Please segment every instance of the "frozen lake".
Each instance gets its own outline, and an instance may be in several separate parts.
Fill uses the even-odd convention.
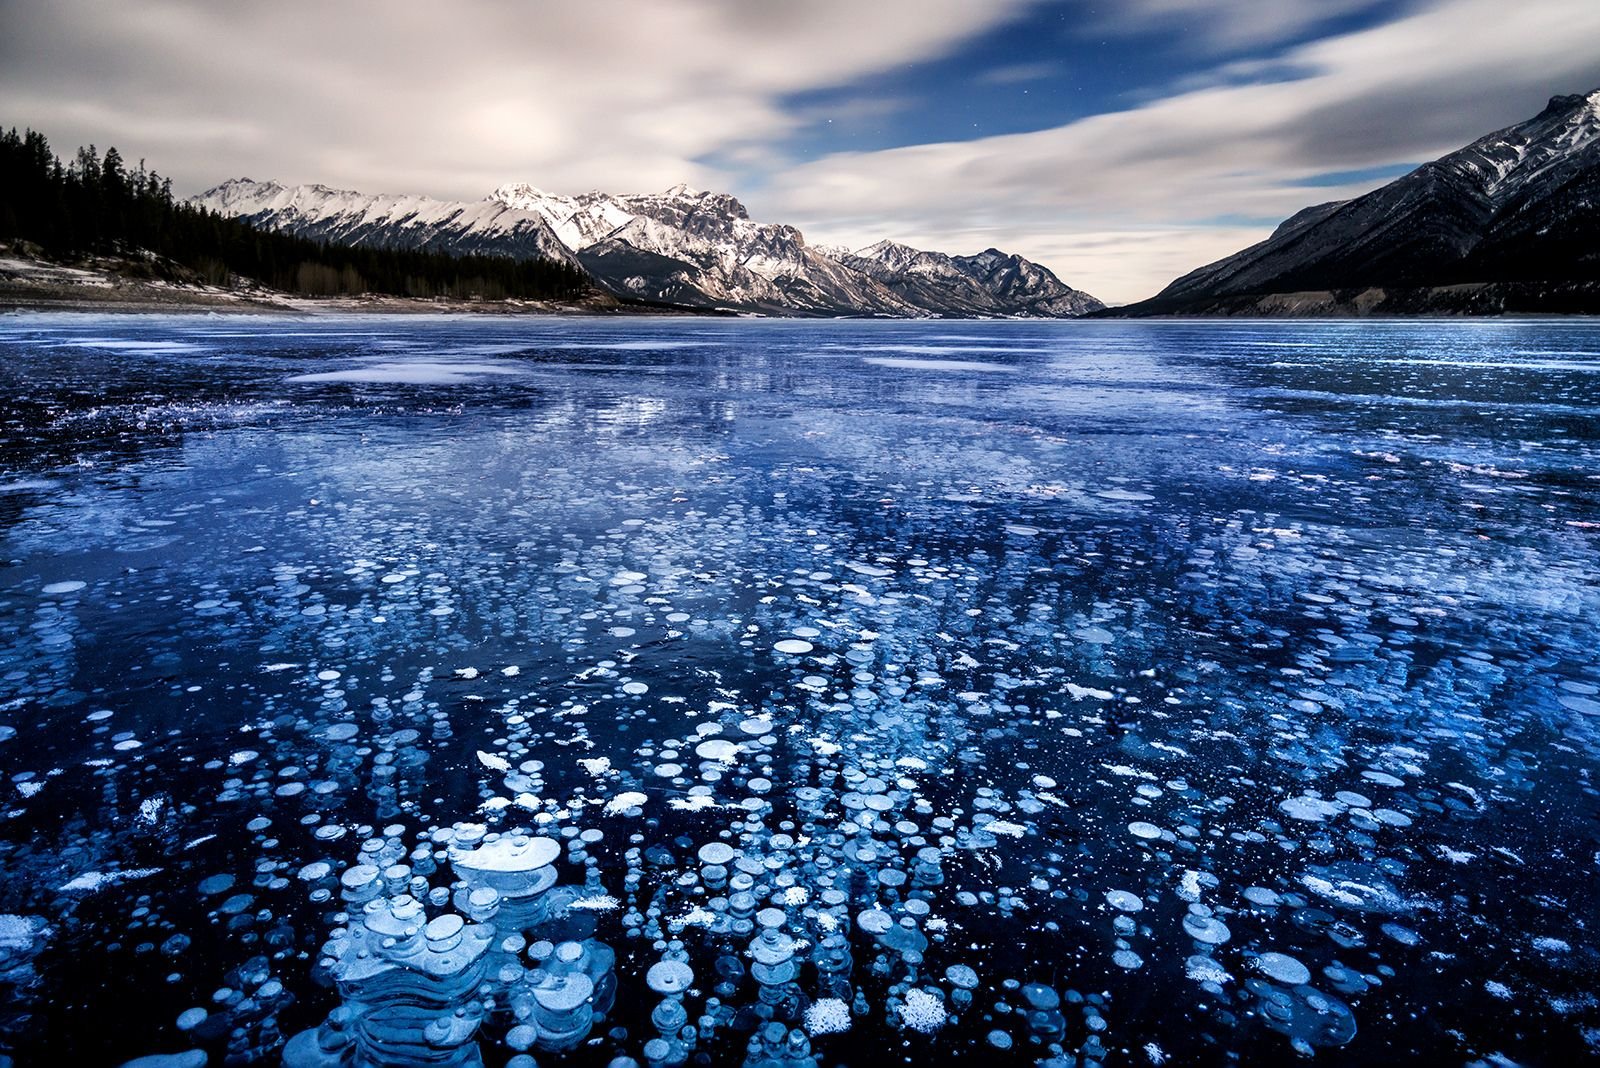
[[[1330,1063],[1573,1064],[1600,1053],[1600,326],[1587,323],[884,323],[679,320],[6,316],[0,331],[0,1048],[19,1064],[98,1064],[203,1049],[213,1064],[532,1064],[921,1065],[981,1056],[996,1065],[1283,1064],[1306,1052]]]

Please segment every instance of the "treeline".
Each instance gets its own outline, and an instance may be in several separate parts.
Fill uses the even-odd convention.
[[[61,162],[42,133],[0,129],[0,239],[27,240],[59,259],[92,253],[120,255],[145,262],[152,274],[161,275],[166,261],[184,267],[198,280],[219,285],[244,277],[288,293],[315,296],[374,294],[419,297],[552,299],[574,296],[586,287],[582,270],[561,262],[328,244],[256,227],[174,199],[170,180],[146,168],[143,160],[131,169],[114,147],[99,155],[94,146],[80,148],[70,164]]]

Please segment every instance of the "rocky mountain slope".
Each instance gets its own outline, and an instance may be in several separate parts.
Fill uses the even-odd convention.
[[[961,315],[986,316],[1019,314],[1044,317],[1075,317],[1104,307],[1095,297],[1069,287],[1043,266],[993,248],[972,256],[954,256],[915,249],[892,241],[882,241],[858,252],[834,251],[833,258],[859,272],[873,278],[910,303],[921,307],[950,309]]]
[[[1068,317],[1104,307],[1097,299],[1070,287],[1041,265],[991,249],[976,256],[953,257],[883,242],[857,253],[809,245],[796,227],[753,221],[744,205],[730,195],[676,186],[662,193],[555,195],[521,184],[503,186],[479,202],[446,202],[418,196],[377,195],[235,178],[198,196],[194,203],[263,226],[330,241],[570,259],[582,265],[600,285],[621,297],[709,308],[724,308],[782,315],[955,316]]]
[[[1113,314],[1237,314],[1490,313],[1502,311],[1600,311],[1600,91],[1585,95],[1557,96],[1535,118],[1486,136],[1359,198],[1310,207],[1287,220],[1265,241],[1185,275],[1151,299]]]

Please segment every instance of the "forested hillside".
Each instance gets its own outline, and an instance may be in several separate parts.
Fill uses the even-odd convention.
[[[552,299],[575,296],[585,289],[587,280],[579,268],[560,262],[327,244],[265,230],[174,199],[169,180],[140,163],[131,169],[115,147],[100,155],[93,145],[79,149],[70,163],[61,162],[42,133],[0,129],[0,239],[31,241],[52,257],[67,258],[89,254],[120,255],[158,274],[176,264],[206,283],[222,285],[244,277],[288,293],[311,296],[374,294],[419,297]]]

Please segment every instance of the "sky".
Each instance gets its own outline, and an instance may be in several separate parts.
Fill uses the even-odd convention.
[[[736,194],[759,220],[797,224],[811,241],[861,247],[885,237],[963,255],[994,246],[1043,262],[1069,283],[1116,304],[1150,296],[1176,276],[1266,237],[1276,223],[1306,205],[1357,195],[1487,132],[1535,115],[1551,95],[1600,89],[1600,0],[697,0],[241,2],[237,0],[0,0],[0,124],[39,128],[63,155],[88,142],[146,160],[188,194],[235,176],[472,200],[511,180],[556,192],[661,190],[679,182]]]

